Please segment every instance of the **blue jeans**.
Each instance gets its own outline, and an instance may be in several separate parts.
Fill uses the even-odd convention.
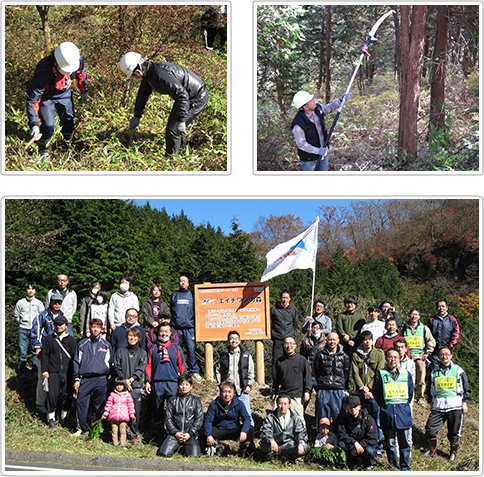
[[[197,364],[196,360],[195,349],[195,333],[193,328],[188,329],[178,329],[177,331],[179,338],[179,344],[180,348],[184,343],[186,350],[186,362],[188,370],[192,373],[199,373],[200,369]]]
[[[255,425],[252,416],[250,404],[250,395],[246,393],[242,392],[240,396],[238,396],[239,401],[241,401],[245,406],[250,416],[251,426],[255,427]]]
[[[317,394],[317,414],[319,419],[323,417],[333,418],[333,422],[337,418],[343,408],[343,402],[345,398],[345,394],[344,390],[330,390],[318,389]]]
[[[367,400],[366,399],[367,405],[367,407],[371,415],[375,420],[378,428],[378,449],[381,450],[383,449],[383,432],[381,428],[380,421],[380,407],[374,398],[373,399]]]
[[[302,169],[304,171],[314,171],[317,163],[317,161],[301,161]],[[328,171],[328,155],[325,156],[325,157],[321,159],[319,167],[317,171]]]
[[[30,346],[32,354],[32,358],[31,359],[33,368],[38,366],[36,357],[30,344],[29,336],[31,330],[26,329],[22,328],[19,328],[18,338],[19,344],[19,350],[18,371],[25,369],[27,360],[27,353]]]
[[[402,471],[410,471],[411,469],[409,463],[410,461],[411,447],[409,443],[409,437],[410,429],[384,429],[384,432],[386,444],[386,450],[389,464]],[[397,456],[396,442],[398,438],[399,452],[399,461]]]

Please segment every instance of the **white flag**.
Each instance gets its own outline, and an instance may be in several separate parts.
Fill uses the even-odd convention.
[[[267,266],[260,281],[265,281],[276,276],[287,273],[294,269],[308,269],[310,268],[314,270],[317,250],[318,238],[318,229],[319,217],[317,217],[315,223],[311,225],[308,229],[296,237],[284,243],[277,246],[266,254]]]

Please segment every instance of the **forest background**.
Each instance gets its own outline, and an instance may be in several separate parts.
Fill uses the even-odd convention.
[[[5,171],[22,171],[223,171],[227,170],[227,48],[221,48],[217,37],[214,51],[206,51],[200,20],[208,5],[91,5],[6,5],[5,11]],[[77,45],[85,62],[88,76],[88,99],[86,105],[80,105],[80,95],[75,80],[72,87],[76,113],[75,122],[76,126],[75,141],[71,146],[62,142],[59,127],[53,141],[51,159],[47,162],[39,162],[39,155],[35,144],[26,152],[24,147],[30,138],[25,108],[26,94],[38,62],[64,41],[71,41]],[[120,58],[129,51],[139,52],[147,61],[180,63],[205,81],[211,98],[206,108],[188,128],[188,149],[165,159],[165,127],[173,102],[169,96],[153,93],[148,102],[140,124],[135,133],[132,147],[128,148],[129,136],[129,120],[133,115],[138,85],[134,80],[126,81],[119,67]]]
[[[13,309],[16,301],[24,296],[23,285],[28,280],[38,284],[37,296],[41,301],[59,273],[66,273],[79,300],[86,295],[91,282],[98,279],[109,294],[117,292],[121,273],[128,273],[132,280],[131,291],[138,295],[140,303],[149,298],[149,288],[154,282],[162,286],[164,300],[168,303],[171,292],[178,288],[178,277],[183,274],[189,277],[191,287],[202,282],[221,283],[259,281],[266,266],[265,254],[277,245],[297,235],[307,227],[298,216],[291,215],[254,217],[253,230],[249,233],[240,229],[236,219],[232,219],[232,232],[226,235],[206,222],[197,226],[183,213],[171,216],[164,210],[155,210],[147,203],[141,207],[124,200],[52,199],[5,199],[5,347],[7,364],[15,368],[17,348],[17,325],[13,319]],[[424,199],[420,200],[358,200],[345,207],[324,206],[324,200],[315,212],[320,217],[318,254],[316,264],[315,299],[320,298],[327,302],[326,315],[333,317],[344,309],[343,300],[346,295],[356,295],[361,312],[383,300],[392,300],[399,315],[405,320],[413,307],[420,308],[423,321],[435,313],[435,300],[446,299],[449,304],[449,312],[459,320],[462,334],[454,356],[469,375],[474,399],[479,396],[479,366],[475,366],[479,353],[479,201],[464,199]],[[310,270],[295,270],[269,280],[271,306],[276,303],[282,290],[289,290],[301,320],[311,312],[312,274]],[[270,372],[271,350],[270,341],[265,341],[266,375]],[[204,365],[203,345],[198,344],[198,360]],[[216,351],[224,344],[218,343]]]
[[[257,166],[259,171],[291,171],[301,169],[290,124],[297,111],[292,104],[292,97],[298,90],[305,90],[314,95],[317,101],[325,104],[340,97],[345,92],[371,28],[384,13],[395,10],[381,25],[376,34],[378,41],[371,42],[350,92],[350,99],[345,103],[331,139],[330,171],[473,171],[479,168],[479,5],[301,5],[258,5],[257,10]],[[328,131],[335,117],[333,113],[326,120]]]

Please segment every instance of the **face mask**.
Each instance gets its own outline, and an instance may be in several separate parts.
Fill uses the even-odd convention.
[[[91,290],[92,295],[94,295],[94,296],[98,294],[99,290],[100,289],[94,288]]]
[[[313,337],[316,339],[320,339],[319,338],[321,335],[321,333],[316,333],[318,334],[313,333],[312,336]]]
[[[121,291],[125,292],[129,290],[129,284],[125,283],[121,283],[120,286]]]
[[[159,335],[158,340],[159,341],[165,343],[169,341],[169,337],[160,337]]]
[[[96,296],[96,301],[100,304],[102,304],[103,300],[103,297],[102,296],[98,296],[97,298]]]

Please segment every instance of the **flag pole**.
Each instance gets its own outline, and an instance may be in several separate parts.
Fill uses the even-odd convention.
[[[312,292],[311,305],[311,311],[310,315],[312,318],[313,312],[314,297],[315,283],[315,271],[316,267],[317,247],[318,241],[319,221],[319,216],[317,216],[316,219],[317,223],[316,230],[316,250],[314,259],[313,274]]]

